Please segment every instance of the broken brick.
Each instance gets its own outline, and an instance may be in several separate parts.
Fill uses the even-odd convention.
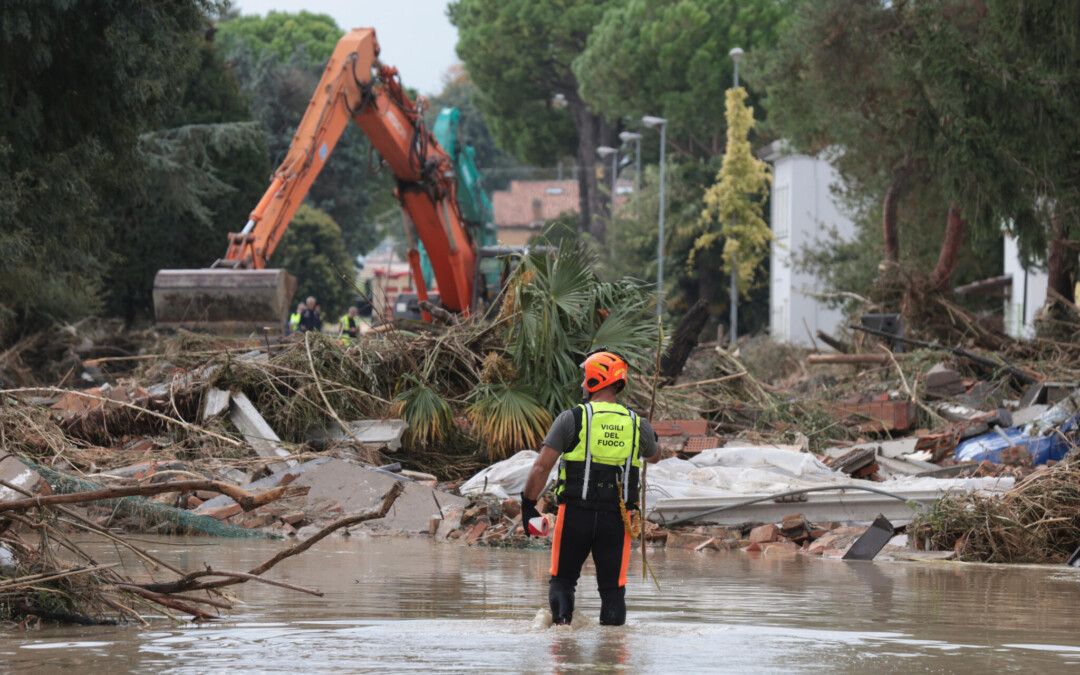
[[[768,524],[754,528],[750,533],[749,538],[752,543],[768,543],[777,541],[780,536],[780,528],[773,524]]]
[[[488,523],[481,521],[471,527],[465,538],[468,543],[476,542],[480,537],[488,527]]]
[[[297,526],[302,524],[307,518],[306,514],[302,511],[297,511],[288,513],[281,516],[281,520],[291,525]]]
[[[507,498],[502,503],[502,510],[505,515],[511,519],[515,519],[519,517],[521,513],[521,506],[519,502],[512,498]]]
[[[225,520],[242,512],[242,508],[239,504],[235,504],[211,508],[202,511],[200,514],[214,518],[218,520]]]

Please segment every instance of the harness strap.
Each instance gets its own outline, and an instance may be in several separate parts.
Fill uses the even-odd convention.
[[[581,499],[587,499],[592,460],[591,445],[591,426],[593,411],[591,403],[585,404],[586,422],[586,434],[585,438],[586,450],[583,485]]]
[[[630,499],[629,491],[630,487],[630,479],[633,461],[637,451],[637,439],[638,433],[636,413],[631,410],[630,415],[633,427],[633,439],[631,451],[626,460],[623,476],[623,501],[627,503]]]

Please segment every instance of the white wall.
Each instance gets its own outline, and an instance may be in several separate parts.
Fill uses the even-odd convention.
[[[1005,328],[1007,333],[1014,338],[1032,338],[1035,334],[1033,323],[1035,315],[1045,302],[1047,296],[1048,276],[1046,271],[1035,268],[1027,269],[1026,280],[1026,316],[1024,312],[1025,286],[1025,272],[1020,262],[1018,244],[1014,238],[1006,234],[1004,240],[1004,273],[1012,277],[1011,295],[1005,302]]]
[[[772,244],[770,282],[770,331],[776,339],[802,345],[811,345],[811,336],[818,330],[834,334],[843,322],[843,315],[809,294],[825,290],[814,276],[792,268],[791,259],[805,247],[827,239],[829,230],[835,229],[843,239],[854,238],[854,224],[842,214],[831,193],[830,186],[840,181],[831,165],[823,159],[800,155],[784,155],[780,143],[774,143],[772,150],[765,158],[774,165],[774,181],[771,206],[771,224],[775,238]]]

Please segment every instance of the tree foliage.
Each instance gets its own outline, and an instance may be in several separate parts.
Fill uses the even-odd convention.
[[[135,159],[142,168],[140,180],[121,185],[109,198],[105,212],[113,227],[108,248],[114,254],[106,276],[106,312],[123,316],[129,324],[142,315],[152,314],[152,284],[157,270],[206,267],[225,252],[228,232],[240,229],[253,205],[261,197],[270,168],[260,126],[251,123],[246,101],[233,74],[217,50],[212,29],[204,36],[191,37],[198,50],[199,64],[187,80],[163,128],[140,135]]]
[[[255,177],[264,176],[267,166],[260,128],[250,121],[186,126],[145,133],[139,139],[137,160],[142,168],[141,178],[115,194],[115,204],[106,210],[114,229],[110,249],[115,254],[105,278],[107,310],[124,317],[130,325],[139,315],[151,315],[153,281],[157,270],[203,268],[225,253],[228,232],[237,230],[248,204],[263,192]]]
[[[296,57],[305,64],[320,68],[325,65],[344,32],[330,15],[303,10],[295,14],[271,10],[265,17],[257,15],[238,16],[220,24],[220,35],[218,39],[224,52],[231,53],[242,43],[257,59],[267,55],[276,63],[288,62]]]
[[[514,369],[522,381],[534,384],[539,403],[550,412],[556,413],[573,405],[580,399],[580,364],[586,354],[601,346],[623,354],[639,372],[650,372],[649,350],[656,350],[657,324],[653,318],[654,296],[651,289],[630,279],[602,282],[593,270],[595,259],[584,245],[568,243],[553,256],[538,252],[524,258],[515,272],[502,312],[508,318],[507,347]]]
[[[352,278],[354,271],[352,260],[345,246],[341,229],[330,215],[303,203],[295,213],[291,224],[269,263],[269,267],[282,267],[298,279],[297,298],[314,296],[322,308],[324,320],[333,321],[345,311],[354,292],[349,282],[343,279],[342,275]]]
[[[584,99],[610,117],[638,119],[645,114],[669,118],[669,137],[673,146],[688,154],[712,156],[722,153],[723,119],[716,114],[715,103],[722,100],[733,79],[733,63],[727,54],[733,48],[772,50],[791,10],[791,3],[783,0],[631,0],[610,9],[590,34],[587,47],[573,65]]]
[[[449,5],[448,14],[459,32],[457,51],[481,93],[477,101],[499,145],[523,162],[550,166],[565,155],[575,155],[580,171],[580,229],[603,241],[601,196],[594,171],[596,146],[613,143],[614,131],[603,118],[591,111],[579,94],[577,80],[571,66],[584,49],[590,32],[616,0],[457,0]]]
[[[88,0],[7,0],[0,8],[0,171],[0,342],[16,333],[37,328],[50,320],[80,317],[98,308],[101,277],[110,256],[107,246],[111,223],[101,214],[108,195],[118,187],[139,180],[138,135],[159,125],[167,115],[176,87],[196,65],[197,51],[191,38],[202,33],[205,15],[216,3],[200,0],[161,3],[142,0],[117,0],[106,5]]]
[[[969,221],[976,242],[999,241],[1003,226],[1014,230],[1029,261],[1044,257],[1051,221],[1078,217],[1075,153],[1080,146],[1080,51],[1077,46],[1080,7],[1071,2],[1030,3],[1014,0],[877,3],[866,0],[824,0],[801,5],[788,32],[772,52],[751,55],[757,83],[766,86],[771,126],[799,151],[818,152],[830,146],[847,191],[859,201],[880,202],[886,258],[890,260],[911,247],[897,244],[898,232],[908,231],[905,239],[930,238],[938,242],[951,204]]]
[[[460,113],[460,123],[458,129],[458,138],[461,143],[472,147],[476,154],[476,164],[483,170],[512,168],[518,165],[513,156],[499,148],[489,128],[484,114],[478,106],[477,99],[480,93],[462,64],[457,64],[449,69],[444,78],[443,90],[437,95],[430,98],[428,110],[425,115],[425,121],[429,129],[433,128],[438,114],[444,108],[457,108]],[[503,181],[504,184],[494,185],[489,175],[485,175],[485,185],[489,190],[506,188],[509,181]]]
[[[703,231],[694,242],[689,262],[692,267],[695,253],[709,248],[723,238],[724,270],[730,274],[735,267],[740,292],[747,296],[760,266],[769,253],[769,244],[772,240],[771,230],[763,217],[763,209],[772,179],[771,172],[767,164],[753,156],[748,136],[754,124],[753,109],[744,104],[748,94],[742,87],[728,90],[726,99],[727,142],[722,167],[717,176],[717,183],[707,190],[703,198],[704,206],[699,223]]]

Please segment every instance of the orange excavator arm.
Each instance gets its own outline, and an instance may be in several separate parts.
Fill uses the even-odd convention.
[[[409,248],[409,261],[420,299],[428,299],[415,241],[418,236],[429,253],[442,304],[449,310],[468,314],[471,305],[476,261],[473,242],[458,209],[452,160],[423,125],[422,115],[426,101],[412,102],[401,86],[395,69],[378,64],[379,47],[373,29],[352,29],[341,39],[329,61],[282,164],[274,173],[271,185],[252,212],[243,231],[230,234],[228,253],[213,267],[264,269],[297,209],[350,121],[357,123],[389,166],[397,182],[396,196],[403,209]]]

